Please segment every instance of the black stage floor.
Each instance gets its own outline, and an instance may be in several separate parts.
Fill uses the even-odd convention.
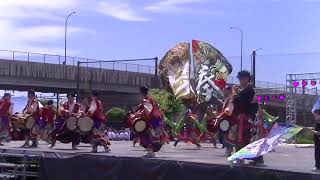
[[[286,146],[279,146],[276,151],[265,155],[265,165],[253,167],[247,165],[243,167],[237,166],[231,169],[228,164],[227,159],[224,155],[224,149],[214,149],[211,144],[202,144],[202,149],[197,149],[194,145],[190,144],[180,143],[176,149],[172,149],[172,145],[165,145],[160,152],[156,153],[157,157],[153,159],[140,158],[146,153],[142,147],[130,147],[131,142],[123,141],[116,141],[112,142],[110,153],[89,153],[91,149],[90,145],[81,144],[78,151],[71,150],[71,144],[64,144],[58,143],[54,149],[49,149],[47,144],[43,142],[39,144],[39,147],[34,149],[26,148],[18,148],[24,143],[20,141],[15,141],[0,147],[0,152],[39,155],[43,156],[41,175],[42,179],[72,179],[76,180],[81,179],[138,179],[182,179],[191,179],[191,177],[198,179],[229,179],[233,177],[238,180],[245,179],[294,179],[298,178],[320,180],[320,174],[315,174],[311,170],[314,166],[314,148],[298,148]],[[100,151],[104,150],[101,147]]]

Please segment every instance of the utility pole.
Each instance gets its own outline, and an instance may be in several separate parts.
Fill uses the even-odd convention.
[[[252,56],[252,82],[254,89],[256,87],[255,84],[256,70],[256,51],[253,51]]]
[[[251,81],[253,85],[254,89],[256,86],[256,51],[262,50],[262,48],[260,48],[255,50],[254,50],[252,54],[252,77]]]

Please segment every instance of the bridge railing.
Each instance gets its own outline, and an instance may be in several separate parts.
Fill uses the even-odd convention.
[[[28,52],[18,51],[4,50],[0,50],[0,59],[2,59],[16,61],[35,62],[47,64],[57,64],[61,65],[65,64],[67,65],[76,66],[78,61],[85,62],[100,61],[96,59],[77,57],[76,57],[56,55],[39,53]],[[139,61],[141,63],[140,64],[134,63],[120,62],[116,62],[115,60],[109,63],[96,64],[94,65],[89,63],[85,66],[90,67],[92,67],[113,70],[117,70],[131,72],[135,72],[151,74],[155,74],[155,67],[154,65],[150,65],[149,66],[150,62],[144,62],[143,60]]]

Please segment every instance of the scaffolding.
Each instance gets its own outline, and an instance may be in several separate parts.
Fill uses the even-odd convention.
[[[303,100],[305,100],[298,97],[301,97],[301,93],[303,95],[307,94],[316,96],[317,94],[318,96],[318,91],[316,87],[314,92],[307,89],[307,87],[296,87],[294,86],[294,82],[300,82],[304,80],[309,81],[319,81],[320,79],[320,73],[304,73],[302,74],[287,74],[286,77],[286,123],[289,124],[296,124],[297,120],[297,101]],[[302,103],[299,104],[303,104],[303,101]]]

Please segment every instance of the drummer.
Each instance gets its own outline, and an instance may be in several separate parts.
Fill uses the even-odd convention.
[[[40,112],[39,103],[36,97],[36,95],[34,91],[33,90],[29,90],[28,93],[28,99],[27,104],[22,113],[22,116],[25,117],[31,115],[35,121],[35,125],[34,126],[30,131],[25,129],[23,133],[25,137],[25,142],[23,146],[22,144],[22,147],[33,147],[33,148],[37,147],[38,142],[37,137],[38,139],[38,133],[40,125]],[[29,144],[29,140],[32,140],[32,145],[30,146]]]
[[[86,115],[93,119],[94,123],[94,125],[92,133],[92,143],[91,141],[92,147],[92,152],[97,152],[97,148],[99,145],[104,147],[106,152],[110,152],[110,148],[109,147],[110,143],[104,131],[105,129],[106,118],[104,114],[104,111],[102,103],[98,96],[100,94],[96,91],[92,91],[91,96],[91,101],[89,109],[87,114]]]
[[[75,95],[73,94],[68,94],[67,97],[67,102],[64,102],[59,108],[59,112],[58,117],[55,122],[54,128],[53,129],[50,133],[51,139],[51,144],[48,146],[51,148],[55,146],[57,134],[59,133],[63,133],[63,130],[65,122],[68,118],[72,116],[76,116],[79,113],[80,105],[75,102]],[[73,134],[72,149],[77,150],[77,146],[80,142],[80,138],[78,137],[76,133]]]
[[[162,146],[166,140],[166,134],[164,130],[164,116],[155,100],[149,96],[148,97],[148,93],[149,89],[146,87],[140,87],[140,92],[143,98],[142,102],[146,101],[146,102],[150,103],[153,107],[152,111],[148,117],[147,116],[148,129],[147,131],[141,134],[139,134],[140,142],[141,145],[146,148],[148,152],[145,156],[146,157],[150,158],[151,157],[155,157],[155,152],[159,150]],[[143,103],[142,103],[136,112],[139,112],[143,107]],[[154,132],[156,133],[151,133]]]
[[[3,145],[2,142],[9,138],[9,128],[10,130],[9,123],[9,118],[13,113],[13,104],[11,101],[11,94],[9,93],[4,93],[4,95],[0,101],[0,116],[1,120],[0,137],[0,143],[1,147]]]
[[[90,103],[88,99],[88,97],[83,97],[81,101],[80,108],[80,113],[84,115],[88,113],[90,107]]]
[[[42,118],[45,123],[45,133],[49,133],[53,128],[54,127],[54,123],[56,116],[56,111],[57,113],[56,109],[53,104],[54,102],[51,100],[49,100],[46,106],[42,108]]]

